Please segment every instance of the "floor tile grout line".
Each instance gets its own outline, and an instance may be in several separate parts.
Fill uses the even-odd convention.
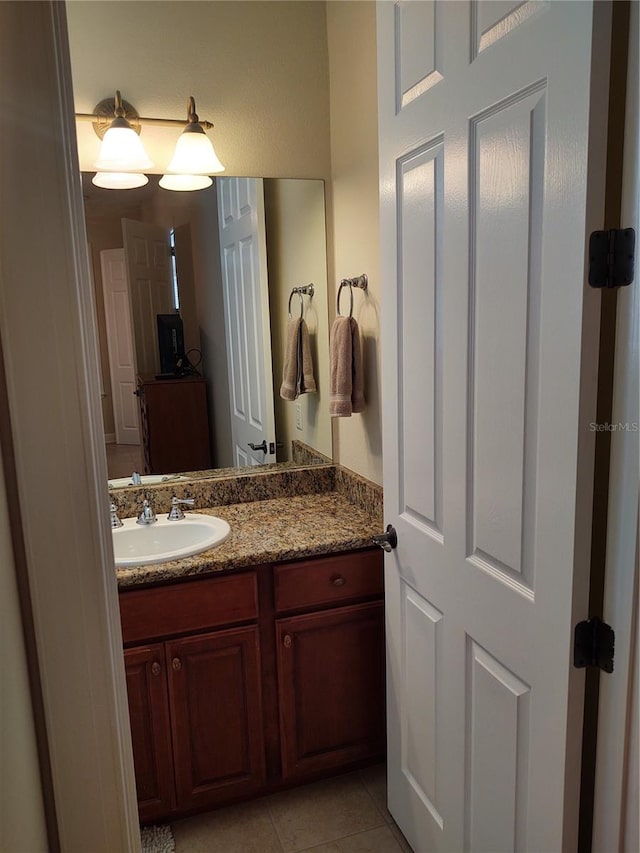
[[[384,825],[389,825],[388,821],[384,813],[378,804],[373,795],[369,790],[367,786],[362,778],[362,771],[358,771],[358,775],[361,783],[364,789],[371,800],[375,808],[380,815],[383,821]],[[386,791],[386,785],[385,788]]]
[[[361,771],[352,771],[354,778],[357,778],[358,783],[365,792],[373,804],[374,810],[378,815],[381,821],[366,828],[353,833],[332,838],[326,839],[311,847],[298,848],[289,851],[285,849],[284,843],[278,831],[276,822],[271,811],[271,806],[267,805],[268,812],[276,833],[278,839],[283,849],[283,853],[305,853],[319,847],[338,842],[344,839],[352,837],[365,832],[389,825],[363,781],[361,775]],[[310,783],[309,787],[315,784],[322,784],[323,781],[331,781],[332,778],[346,778],[349,774],[345,774],[345,776],[332,777],[326,780]],[[293,788],[292,792],[299,789]]]
[[[285,846],[272,813],[271,808],[268,802],[265,802],[267,812],[275,833],[277,841],[280,846],[282,853],[288,853],[285,850]]]

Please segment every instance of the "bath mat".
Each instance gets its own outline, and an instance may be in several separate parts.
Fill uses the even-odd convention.
[[[141,829],[142,853],[175,853],[175,842],[170,825],[164,825],[162,826],[155,826],[145,827]]]

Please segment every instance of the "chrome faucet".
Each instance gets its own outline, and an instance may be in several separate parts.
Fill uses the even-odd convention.
[[[171,509],[167,517],[168,520],[177,520],[184,519],[185,516],[179,504],[194,505],[195,498],[179,499],[174,495],[171,502]]]
[[[156,516],[147,498],[144,498],[142,510],[137,520],[137,524],[144,525],[153,525],[157,520]]]
[[[134,471],[131,476],[131,481],[132,485],[141,485],[142,481],[140,474],[136,471]]]
[[[111,501],[110,508],[110,514],[111,528],[118,528],[124,525],[120,519],[117,514],[117,508],[115,503]]]

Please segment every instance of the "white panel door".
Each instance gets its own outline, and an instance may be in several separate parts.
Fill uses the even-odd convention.
[[[588,172],[603,166],[590,149],[590,115],[597,99],[603,126],[608,67],[608,6],[598,5],[598,23],[590,2],[383,2],[378,5],[378,63],[381,212],[385,520],[396,527],[400,544],[385,560],[388,653],[389,809],[416,852],[430,851],[571,851],[576,843],[583,674],[572,668],[573,622],[586,617],[593,441],[587,426],[594,416],[591,354],[596,348],[600,296],[584,288]],[[582,323],[591,323],[590,339],[582,352]],[[594,190],[589,211],[602,202]],[[602,88],[591,90],[592,74]],[[592,34],[599,43],[592,57]]]
[[[148,376],[157,374],[160,370],[156,314],[175,314],[170,254],[169,232],[167,228],[132,220],[122,219],[122,226],[126,273],[128,277],[137,375]]]
[[[100,252],[111,384],[117,444],[140,444],[138,400],[134,394],[136,387],[135,356],[131,322],[131,312],[127,279],[123,249],[109,249]]]
[[[216,178],[225,320],[229,355],[228,368],[234,465],[241,467],[275,461],[275,454],[270,453],[270,444],[275,445],[275,426],[271,353],[263,180],[248,178]],[[257,448],[266,441],[266,451],[252,448]]]

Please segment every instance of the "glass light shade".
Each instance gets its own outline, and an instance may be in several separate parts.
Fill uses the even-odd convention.
[[[213,182],[211,178],[203,175],[181,174],[167,174],[162,177],[159,182],[160,187],[168,190],[188,192],[203,189],[211,186]]]
[[[141,187],[148,183],[148,177],[142,173],[122,172],[98,172],[92,179],[92,183],[97,186],[108,189],[131,189]]]
[[[198,124],[199,130],[191,130],[192,124],[179,136],[173,157],[167,169],[169,173],[191,175],[205,175],[214,174],[225,170],[217,156],[210,140]]]
[[[98,158],[94,165],[97,170],[121,172],[129,171],[140,172],[152,168],[154,164],[148,156],[139,137],[131,127],[112,126],[106,132],[103,138]]]

